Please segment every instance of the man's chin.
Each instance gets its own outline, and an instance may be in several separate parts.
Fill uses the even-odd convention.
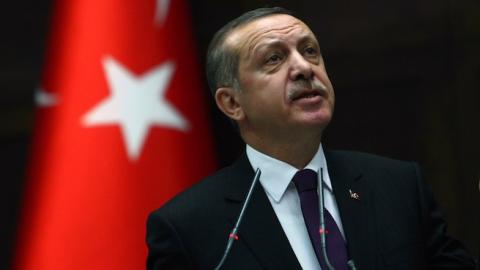
[[[307,119],[309,120],[302,119],[302,121],[299,121],[293,125],[290,126],[288,132],[291,134],[297,134],[294,136],[298,136],[307,135],[308,137],[315,136],[321,136],[328,125],[330,121],[328,120],[330,119]]]
[[[332,116],[333,115],[329,112],[317,112],[313,113],[307,113],[302,115],[298,121],[300,125],[305,127],[320,128],[324,128],[330,123]]]

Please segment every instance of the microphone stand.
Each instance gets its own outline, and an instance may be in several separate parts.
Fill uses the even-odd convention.
[[[220,270],[224,263],[226,259],[235,240],[238,240],[238,234],[237,236],[238,229],[243,218],[246,208],[248,205],[250,200],[253,193],[253,191],[259,179],[261,172],[259,168],[256,169],[255,175],[249,190],[247,194],[247,196],[242,206],[242,208],[238,218],[234,227],[230,233],[229,236],[226,248],[222,257],[220,261],[216,267],[213,269],[218,270]]]
[[[259,168],[257,168],[251,185],[244,202],[238,218],[233,229],[232,230],[229,235],[227,244],[223,255],[219,263],[214,269],[216,270],[220,270],[225,262],[232,247],[235,240],[238,240],[238,230],[252,195],[255,187],[259,179],[261,172]],[[324,183],[323,176],[323,168],[321,168],[321,184],[319,192],[320,210],[320,234],[322,254],[324,260],[327,266],[328,270],[335,270],[329,261],[326,249],[325,227],[324,212],[324,206],[323,183]],[[353,260],[349,260],[347,263],[348,267],[352,270],[356,270],[356,268]]]
[[[320,235],[321,245],[322,256],[326,265],[328,269],[329,270],[335,270],[334,268],[329,261],[326,249],[326,240],[325,236],[326,232],[324,216],[324,200],[323,187],[324,183],[323,172],[323,168],[320,168],[321,183],[319,191],[320,211],[320,226],[319,231]],[[353,260],[351,259],[347,261],[348,268],[352,270],[356,270],[356,267]]]
[[[328,269],[329,270],[334,270],[334,269],[329,260],[327,255],[326,246],[325,230],[324,209],[324,202],[323,185],[324,181],[323,176],[323,168],[320,168],[321,182],[320,189],[319,187],[320,215],[320,226],[319,231],[320,235],[321,245],[322,256],[326,265]]]

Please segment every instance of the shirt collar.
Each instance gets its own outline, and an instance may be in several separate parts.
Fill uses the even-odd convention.
[[[273,198],[275,202],[279,202],[286,191],[298,169],[289,164],[269,156],[258,151],[249,145],[247,143],[246,148],[246,154],[254,170],[260,167],[261,175],[259,180],[268,195]],[[331,182],[328,173],[327,166],[323,150],[321,143],[314,156],[304,169],[312,169],[320,174],[320,168],[323,168],[324,180],[325,186],[332,192]]]

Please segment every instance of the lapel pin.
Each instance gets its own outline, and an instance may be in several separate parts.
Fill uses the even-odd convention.
[[[353,191],[350,189],[349,190],[349,194],[351,198],[356,200],[360,200],[360,196],[357,192]]]

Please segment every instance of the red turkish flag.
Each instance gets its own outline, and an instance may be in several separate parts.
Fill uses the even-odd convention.
[[[99,0],[56,1],[53,24],[41,88],[37,93],[38,110],[30,165],[14,268],[18,270],[67,270],[144,269],[146,260],[145,229],[147,215],[177,193],[211,172],[215,167],[213,148],[203,92],[187,6],[184,1],[153,0],[137,1]]]

